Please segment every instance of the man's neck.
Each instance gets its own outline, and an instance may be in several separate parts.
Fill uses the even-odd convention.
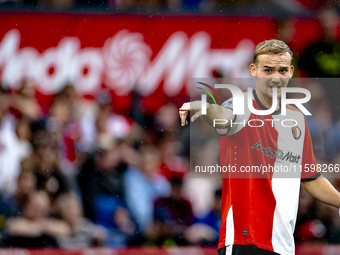
[[[259,100],[262,104],[262,105],[268,109],[270,109],[272,105],[273,101],[272,98],[266,97],[264,96],[258,87],[255,88],[255,89],[257,96]],[[280,107],[279,103],[278,101],[275,111],[279,109]]]

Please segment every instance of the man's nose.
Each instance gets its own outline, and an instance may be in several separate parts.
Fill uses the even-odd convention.
[[[272,82],[276,84],[280,83],[280,76],[278,72],[275,72],[275,74],[273,74],[272,78]]]

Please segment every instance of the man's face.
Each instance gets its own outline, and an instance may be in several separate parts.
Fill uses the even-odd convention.
[[[273,88],[276,87],[278,94],[278,98],[281,98],[281,88],[287,86],[289,80],[293,74],[294,68],[291,64],[291,57],[288,52],[281,54],[267,54],[259,55],[258,58],[257,64],[251,64],[250,69],[251,75],[256,78],[257,78],[256,85],[262,96],[268,99],[272,99],[273,95]]]

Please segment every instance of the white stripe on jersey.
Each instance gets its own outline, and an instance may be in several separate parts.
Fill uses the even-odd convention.
[[[225,255],[232,255],[233,245],[230,245],[226,246],[226,251]]]
[[[244,222],[249,225],[254,224],[248,220],[238,217],[240,209],[243,216],[245,207],[238,203],[234,203],[234,199],[242,199],[239,194],[230,192],[236,187],[231,183],[224,183],[223,187],[233,200],[227,200],[224,205],[223,212],[223,226],[221,226],[222,233],[220,238],[219,247],[221,248],[223,244],[230,247],[235,242],[238,244],[258,244],[259,248],[271,250],[282,255],[293,255],[295,252],[295,247],[293,235],[296,221],[298,207],[301,177],[301,173],[306,176],[312,176],[310,172],[305,173],[302,164],[315,164],[315,159],[313,154],[309,131],[303,114],[299,111],[288,106],[286,115],[276,114],[271,114],[271,116],[264,116],[266,120],[273,120],[273,122],[266,122],[264,129],[245,126],[242,122],[247,122],[251,118],[253,119],[262,118],[256,115],[252,115],[247,107],[245,107],[245,115],[236,117],[235,122],[241,123],[232,126],[229,131],[226,137],[221,137],[220,142],[220,151],[222,147],[224,157],[220,159],[225,165],[230,164],[235,162],[242,163],[244,159],[234,158],[230,156],[234,149],[231,145],[235,146],[235,151],[245,150],[244,157],[249,156],[249,161],[246,157],[243,162],[251,162],[248,164],[266,164],[270,162],[274,169],[280,169],[280,172],[275,171],[264,187],[268,193],[268,197],[262,194],[264,200],[270,203],[260,211],[270,218],[269,222],[266,218],[257,217],[262,224],[259,224],[262,228],[252,225],[253,233],[249,231],[247,239],[242,235]],[[259,152],[261,157],[259,162],[255,155],[252,146],[261,141],[265,142],[261,149],[270,148],[276,148],[276,157],[266,158]],[[287,121],[283,127],[282,121],[287,119],[296,120],[298,129],[294,129],[288,126],[295,125]],[[224,105],[233,109],[232,98],[227,101]],[[244,194],[249,198],[256,197],[261,198],[255,191],[254,195]],[[289,173],[282,171],[283,167],[288,167]],[[258,204],[252,203],[252,207],[259,209]],[[263,237],[258,229],[266,231]],[[262,187],[254,185],[255,188],[263,191]],[[244,128],[241,137],[238,132]],[[261,107],[253,95],[253,100]],[[254,184],[262,183],[254,180]],[[244,140],[242,136],[247,137],[248,140]],[[299,131],[297,136],[296,130]],[[268,136],[264,131],[268,132]]]
[[[226,235],[225,244],[226,246],[234,243],[234,228],[233,211],[232,206],[231,206],[228,212],[226,224]]]
[[[274,213],[272,239],[272,243],[274,252],[284,255],[290,255],[295,254],[295,247],[293,235],[298,207],[299,200],[300,182],[301,173],[300,168],[302,161],[301,159],[300,161],[296,166],[295,178],[283,178],[279,176],[285,173],[279,172],[274,172],[272,178],[272,188],[276,201],[276,205]],[[287,116],[277,115],[272,117],[281,121],[274,121],[276,130],[278,131],[278,138],[277,143],[279,148],[286,152],[291,151],[295,155],[303,155],[303,143],[299,140],[294,139],[291,129],[283,127],[280,123],[283,119],[287,119],[287,117],[294,119],[298,122],[298,126],[301,130],[301,138],[303,142],[305,131],[305,126],[304,117],[301,112],[287,109]],[[294,164],[286,160],[282,160],[276,159],[274,168],[284,166],[290,167]],[[293,172],[291,172],[289,177],[293,176]]]

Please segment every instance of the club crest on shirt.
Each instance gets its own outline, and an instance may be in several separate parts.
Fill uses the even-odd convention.
[[[301,133],[301,131],[299,127],[298,126],[294,126],[293,128],[292,126],[292,132],[293,136],[296,140],[300,139],[302,131]]]

